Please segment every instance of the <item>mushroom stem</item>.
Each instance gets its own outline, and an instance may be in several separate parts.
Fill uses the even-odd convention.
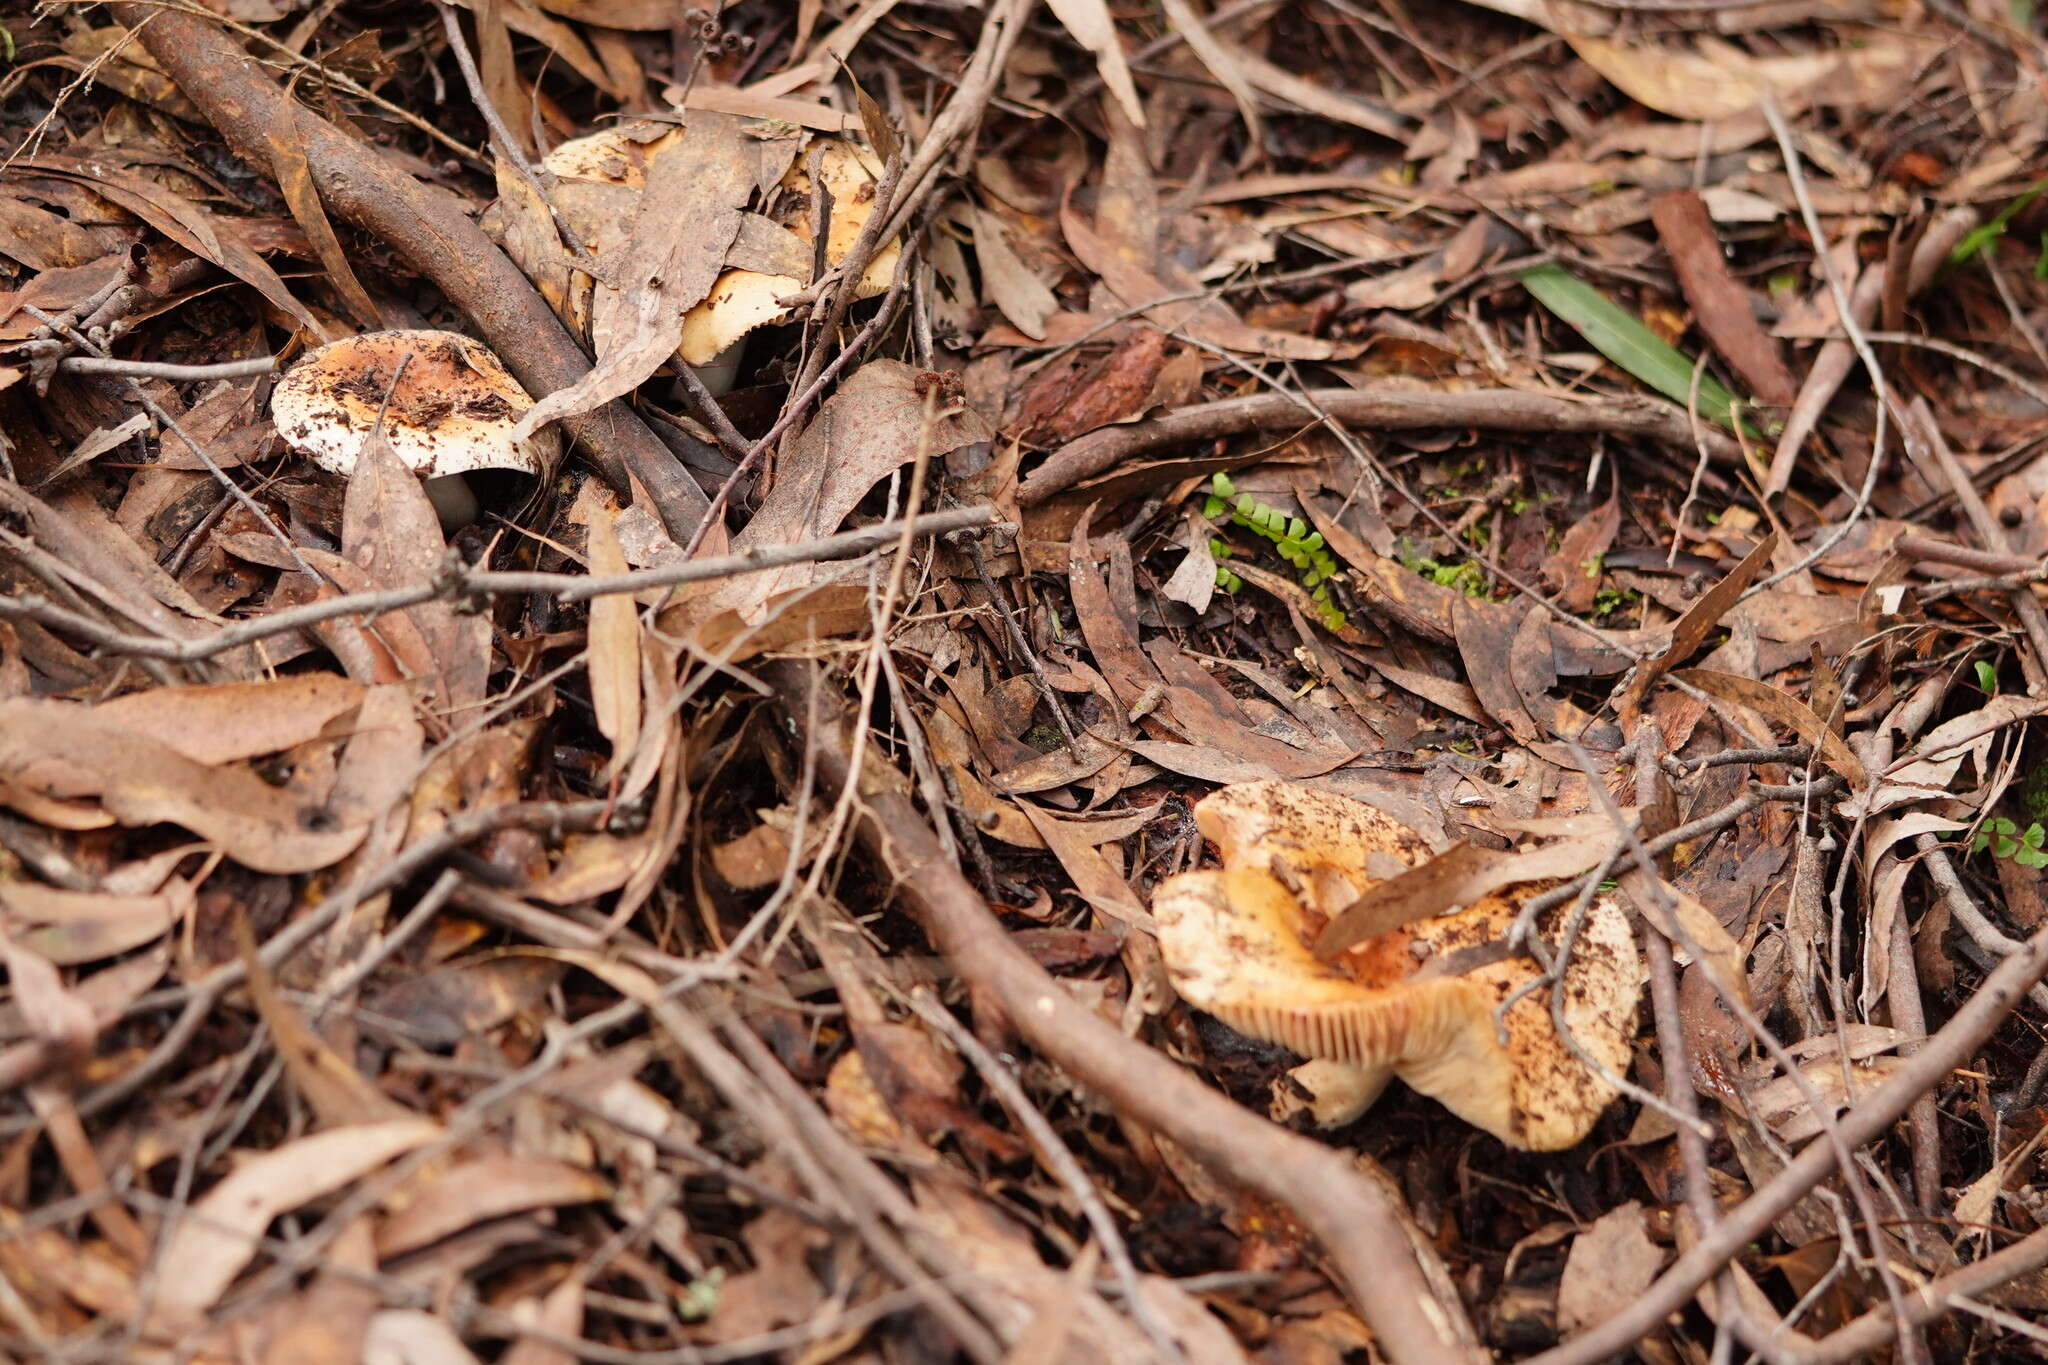
[[[717,353],[709,362],[691,367],[703,387],[713,398],[721,398],[728,394],[735,385],[737,374],[744,360],[747,340],[743,335]]]
[[[481,514],[480,505],[465,475],[459,473],[426,478],[422,482],[422,489],[435,510],[444,532],[452,532],[475,522]]]

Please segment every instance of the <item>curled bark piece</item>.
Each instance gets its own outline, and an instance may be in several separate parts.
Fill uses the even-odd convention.
[[[1590,401],[1506,389],[1451,391],[1385,387],[1310,390],[1303,396],[1340,424],[1387,430],[1466,426],[1505,430],[1587,433],[1601,432],[1652,437],[1688,451],[1695,448],[1693,426],[1683,409],[1643,397]],[[1018,486],[1018,503],[1031,506],[1130,457],[1173,444],[1264,430],[1312,427],[1319,419],[1288,393],[1265,393],[1174,409],[1150,420],[1092,431],[1060,448]],[[1717,462],[1739,466],[1740,448],[1724,433],[1703,428],[1698,439]]]
[[[570,385],[591,368],[587,358],[526,278],[451,198],[432,192],[311,111],[289,109],[287,95],[215,24],[182,10],[132,2],[112,6],[118,21],[136,31],[153,58],[244,159],[257,166],[269,165],[267,131],[289,112],[302,139],[301,148],[325,206],[387,242],[463,311],[528,391],[541,396]],[[706,497],[659,438],[624,404],[616,401],[565,424],[623,499],[632,496],[628,474],[646,488],[665,528],[678,543],[686,543],[709,505]]]
[[[1478,1365],[1488,1359],[1456,1298],[1433,1292],[1387,1192],[1360,1173],[1341,1153],[1279,1127],[1247,1111],[1083,1006],[1005,934],[914,805],[878,771],[871,749],[863,782],[859,833],[931,940],[966,981],[1000,1007],[1013,1027],[1030,1045],[1133,1120],[1165,1134],[1214,1172],[1287,1208],[1325,1249],[1393,1365]],[[812,694],[829,686],[810,661],[785,660],[764,669],[787,719],[810,744],[823,783],[842,785],[849,775],[851,719],[838,696]]]

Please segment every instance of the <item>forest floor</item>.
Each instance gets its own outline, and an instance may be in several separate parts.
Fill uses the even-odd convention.
[[[2048,1351],[2048,835],[2048,42],[2034,0],[1159,0],[737,0],[14,2],[0,38],[0,1355],[9,1360],[421,1365],[709,1362],[1653,1362],[2039,1359]]]

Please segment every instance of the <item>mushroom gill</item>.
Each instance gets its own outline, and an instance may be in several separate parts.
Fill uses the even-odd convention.
[[[1368,939],[1325,963],[1310,948],[1321,926],[1371,885],[1427,860],[1430,851],[1416,833],[1362,802],[1276,780],[1226,786],[1196,806],[1197,825],[1220,852],[1224,868],[1180,874],[1160,885],[1152,906],[1169,975],[1182,998],[1241,1032],[1273,1042],[1312,1059],[1299,1078],[1312,1087],[1345,1091],[1347,1101],[1318,1107],[1322,1122],[1346,1122],[1368,1105],[1392,1075],[1513,1146],[1539,1151],[1569,1147],[1584,1137],[1616,1092],[1604,1075],[1575,1056],[1553,1023],[1548,989],[1522,994],[1495,1023],[1495,1010],[1541,971],[1530,958],[1491,951],[1543,883],[1523,883],[1457,911]],[[1596,899],[1567,961],[1562,1014],[1581,1050],[1611,1074],[1626,1069],[1641,983],[1636,947],[1627,918],[1610,900]],[[1432,965],[1470,961],[1466,970],[1433,972]],[[1555,933],[1558,913],[1539,923],[1539,932]]]

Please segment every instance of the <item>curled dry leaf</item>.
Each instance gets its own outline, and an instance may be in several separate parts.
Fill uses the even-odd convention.
[[[130,895],[57,889],[24,880],[0,881],[0,919],[9,935],[24,947],[59,965],[75,965],[116,956],[159,938],[191,912],[196,902],[191,884],[173,878],[160,894]]]
[[[151,688],[98,704],[90,711],[95,720],[157,742],[203,764],[219,765],[290,749],[318,738],[327,725],[361,704],[365,690],[360,683],[331,673],[306,673],[259,681],[201,686]]]
[[[1428,851],[1419,836],[1369,805],[1272,780],[1224,788],[1196,805],[1197,824],[1223,857],[1224,870],[1183,873],[1162,883],[1152,905],[1171,981],[1184,999],[1235,1027],[1322,1061],[1321,1075],[1348,1083],[1354,1101],[1329,1119],[1355,1117],[1394,1075],[1515,1147],[1557,1150],[1582,1140],[1615,1092],[1609,1080],[1576,1058],[1552,1025],[1548,999],[1540,993],[1522,996],[1501,1018],[1507,1044],[1497,1038],[1493,1010],[1538,973],[1533,961],[1505,954],[1500,940],[1515,920],[1523,897],[1488,896],[1466,910],[1369,939],[1329,965],[1316,958],[1309,945],[1329,916],[1381,880],[1422,862]],[[1629,922],[1610,899],[1596,899],[1566,969],[1565,1020],[1586,1052],[1613,1074],[1627,1067],[1641,978]]]
[[[641,656],[638,603],[628,594],[610,594],[592,599],[589,610],[588,643],[592,703],[598,728],[612,746],[611,772],[616,774],[631,755],[641,732]],[[628,572],[628,566],[613,527],[618,510],[599,481],[587,480],[570,516],[587,528],[587,565],[592,576],[601,577]]]
[[[335,793],[326,803],[313,805],[241,768],[203,765],[175,750],[97,720],[87,708],[27,698],[0,702],[0,781],[8,789],[63,801],[91,798],[125,825],[177,824],[216,843],[226,854],[254,870],[283,873],[312,871],[332,865],[360,845],[370,822],[394,803],[409,781],[422,738],[402,689],[374,689],[364,701],[357,734],[344,753]]]
[[[602,1200],[610,1194],[607,1182],[590,1171],[560,1161],[525,1157],[506,1156],[475,1159],[408,1191],[402,1206],[380,1226],[377,1237],[378,1255],[387,1258],[417,1250],[477,1223],[532,1209]]]
[[[169,1272],[159,1276],[153,1323],[158,1329],[175,1333],[197,1325],[257,1252],[258,1241],[278,1215],[339,1190],[391,1160],[441,1136],[441,1126],[425,1119],[408,1118],[347,1126],[301,1138],[246,1160],[193,1205],[192,1216],[178,1221],[159,1262]]]
[[[1755,109],[1767,94],[1790,114],[1820,99],[1854,108],[1882,108],[1904,89],[1927,56],[1927,44],[1893,29],[1860,31],[1857,41],[1826,51],[1758,58],[1722,40],[1702,37],[1694,50],[1637,41],[1619,41],[1567,32],[1562,34],[1582,60],[1640,104],[1676,118],[1709,121],[1732,118]]]

